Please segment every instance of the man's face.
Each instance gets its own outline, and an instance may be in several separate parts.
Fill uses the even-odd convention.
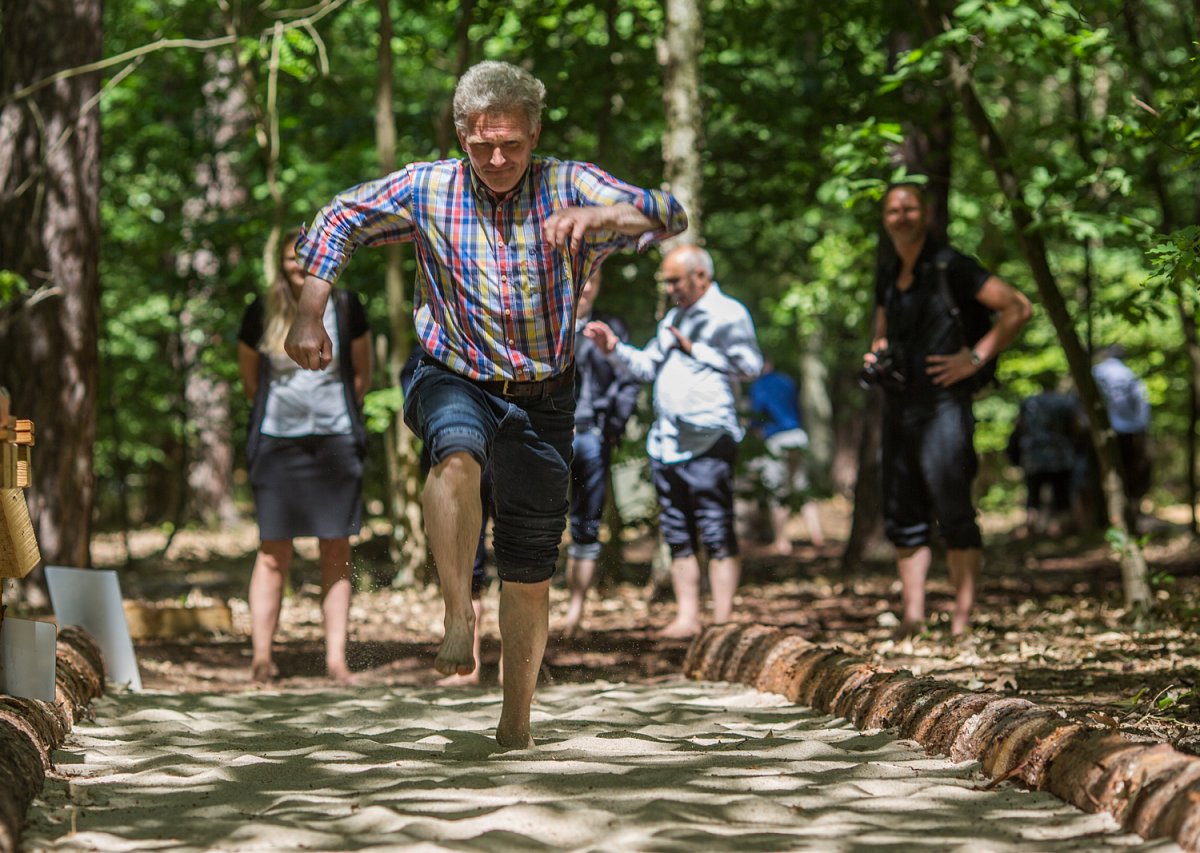
[[[883,222],[885,230],[897,246],[918,244],[925,239],[928,225],[928,214],[918,193],[910,188],[901,186],[891,190],[885,198],[883,210]]]
[[[687,308],[698,300],[705,292],[709,283],[707,275],[700,269],[689,270],[681,260],[673,255],[667,255],[660,268],[659,278],[665,285],[668,296],[681,308]]]
[[[517,185],[525,173],[540,134],[540,126],[531,128],[526,117],[520,112],[481,113],[469,118],[467,133],[458,132],[459,141],[477,175],[489,189],[500,195],[507,193]]]

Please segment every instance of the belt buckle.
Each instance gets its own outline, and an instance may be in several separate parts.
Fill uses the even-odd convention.
[[[504,379],[501,388],[501,396],[509,396],[509,385],[512,380]]]

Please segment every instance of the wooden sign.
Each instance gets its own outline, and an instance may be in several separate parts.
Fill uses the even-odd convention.
[[[31,485],[31,448],[35,443],[34,426],[31,420],[11,417],[8,392],[0,387],[0,578],[22,578],[37,565],[41,558],[23,491]]]
[[[31,521],[23,490],[18,488],[0,489],[0,578],[22,578],[37,565],[41,558]]]

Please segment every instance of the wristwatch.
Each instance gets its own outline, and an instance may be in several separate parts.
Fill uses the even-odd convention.
[[[978,367],[983,363],[984,359],[980,355],[977,350],[971,349],[969,353],[969,358],[972,366]]]

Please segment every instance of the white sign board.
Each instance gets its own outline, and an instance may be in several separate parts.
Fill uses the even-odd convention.
[[[55,702],[55,678],[57,629],[52,623],[7,617],[0,624],[0,693],[22,698],[34,699]]]
[[[116,571],[45,566],[45,576],[59,627],[78,625],[92,636],[102,652],[108,679],[114,683],[127,685],[132,690],[142,690],[142,684],[124,610],[118,577]]]

